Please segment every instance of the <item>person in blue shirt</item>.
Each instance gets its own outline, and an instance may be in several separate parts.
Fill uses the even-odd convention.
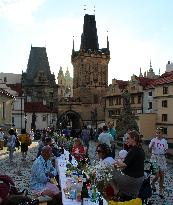
[[[39,196],[42,195],[46,195],[52,198],[55,196],[59,195],[59,191],[58,187],[50,182],[50,179],[55,177],[57,175],[57,171],[56,170],[53,166],[50,160],[50,159],[52,152],[52,148],[49,146],[44,146],[42,149],[41,155],[34,161],[31,171],[31,183],[30,181],[31,190],[34,196],[35,195]]]
[[[115,145],[116,135],[116,131],[114,127],[114,123],[113,122],[109,122],[108,125],[108,129],[109,127],[108,132],[108,133],[112,135],[114,141],[111,145],[112,155],[113,158],[115,158]]]

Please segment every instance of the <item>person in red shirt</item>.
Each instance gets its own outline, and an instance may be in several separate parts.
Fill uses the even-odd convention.
[[[81,141],[81,139],[77,138],[76,137],[75,142],[72,149],[72,154],[75,158],[77,161],[82,160],[85,158],[86,154],[86,147],[84,147]]]

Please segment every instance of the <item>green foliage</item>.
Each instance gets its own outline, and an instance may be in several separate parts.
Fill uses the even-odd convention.
[[[118,136],[123,136],[129,128],[130,129],[134,129],[138,131],[139,129],[135,118],[136,118],[134,114],[132,113],[132,109],[130,103],[130,92],[129,94],[127,90],[122,94],[123,102],[123,109],[120,114],[117,120],[116,124],[116,128]]]

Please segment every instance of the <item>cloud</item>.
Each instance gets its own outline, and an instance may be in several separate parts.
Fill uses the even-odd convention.
[[[33,13],[46,1],[44,0],[0,0],[0,17],[2,17],[16,24],[21,24],[32,23],[34,19],[33,18]]]

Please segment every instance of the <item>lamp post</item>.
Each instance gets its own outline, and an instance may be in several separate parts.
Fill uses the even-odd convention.
[[[23,80],[23,76],[22,74],[21,77],[21,114],[20,112],[21,116],[21,131],[22,129],[23,124],[22,126],[23,116],[23,107],[22,102],[23,104],[23,98],[22,100],[23,96],[23,84],[22,86]],[[23,74],[23,72],[21,73]]]
[[[97,108],[95,106],[94,114],[94,118],[96,125],[96,131],[97,129]]]
[[[97,110],[96,106],[92,112],[91,110],[91,120],[93,124],[94,122],[96,130],[97,130]]]
[[[27,119],[27,115],[26,112],[24,117],[25,123],[25,129],[26,131]]]

